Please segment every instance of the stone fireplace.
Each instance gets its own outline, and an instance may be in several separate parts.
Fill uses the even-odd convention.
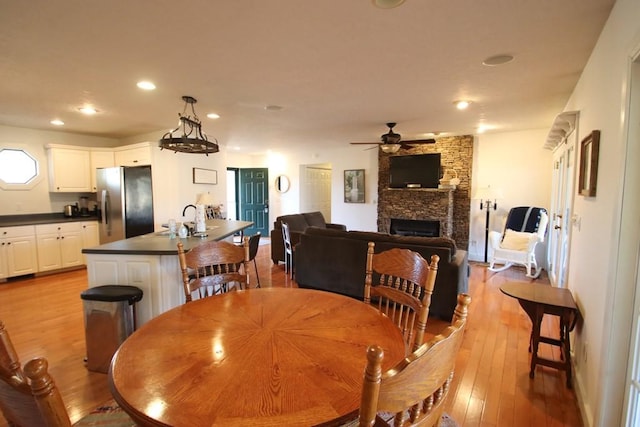
[[[379,168],[378,175],[378,231],[391,233],[391,219],[402,220],[435,221],[439,224],[439,236],[454,238],[457,246],[466,250],[468,246],[469,234],[471,174],[473,149],[473,135],[437,138],[435,144],[414,145],[410,150],[402,149],[394,154],[385,154],[380,149],[378,161]],[[389,188],[389,157],[393,155],[408,155],[441,152],[442,173],[448,169],[456,170],[460,183],[455,190],[418,188],[407,189]]]

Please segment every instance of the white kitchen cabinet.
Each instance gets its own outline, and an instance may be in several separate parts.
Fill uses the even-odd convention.
[[[84,261],[82,254],[83,242],[83,230],[80,222],[71,222],[67,223],[59,223],[36,225],[37,252],[38,256],[38,271],[48,271],[82,265]]]
[[[111,284],[135,286],[143,290],[143,299],[136,304],[137,322],[138,327],[164,312],[185,303],[184,291],[181,286],[180,266],[176,255],[125,255],[94,253],[88,253],[87,258],[88,287],[92,287]]]
[[[115,160],[115,164],[118,166],[131,166],[150,165],[152,161],[151,147],[149,143],[139,143],[115,148],[114,154]]]
[[[91,192],[97,192],[96,175],[96,169],[100,168],[104,168],[111,167],[115,166],[115,158],[113,150],[104,151],[100,150],[91,150],[90,153],[90,174]]]
[[[34,226],[17,226],[15,227],[6,227],[0,228],[0,279],[35,273],[38,267],[37,258],[35,230]]]
[[[90,151],[79,147],[79,149],[48,145],[47,151],[49,170],[49,188],[50,192],[91,192],[91,166]]]
[[[0,237],[0,280],[3,280],[9,277],[7,256],[7,247],[4,239]]]
[[[99,237],[98,222],[94,221],[81,222],[83,240],[82,247],[87,248],[97,246],[99,245]],[[85,265],[87,264],[86,255],[83,254],[83,261]]]

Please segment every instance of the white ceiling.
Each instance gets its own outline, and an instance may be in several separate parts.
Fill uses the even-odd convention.
[[[550,127],[556,114],[562,111],[612,7],[615,0],[408,0],[398,8],[385,10],[374,7],[370,0],[233,0],[229,1],[209,0],[31,0],[27,2],[0,0],[0,124],[40,129],[55,129],[48,121],[57,117],[67,124],[54,130],[118,138],[166,130],[177,125],[178,113],[183,111],[182,94],[197,98],[196,110],[208,135],[217,138],[221,145],[253,152],[295,144],[347,144],[351,141],[378,141],[389,120],[399,123],[395,129],[405,139],[424,138],[427,132],[437,131],[455,135],[474,134],[481,121],[501,132]],[[498,67],[482,66],[483,59],[498,54],[513,54],[516,60]],[[93,104],[101,113],[90,118],[76,112],[83,103]],[[154,92],[140,91],[135,84],[145,78],[158,85]],[[456,111],[452,101],[464,98],[474,101],[468,111]],[[205,117],[213,110],[222,116],[213,122]],[[266,111],[265,105],[283,106],[281,111]]]

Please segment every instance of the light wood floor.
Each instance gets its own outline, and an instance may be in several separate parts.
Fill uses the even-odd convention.
[[[473,264],[471,268],[469,293],[472,297],[466,334],[458,357],[455,377],[446,410],[460,425],[472,427],[513,426],[561,426],[582,427],[582,423],[573,391],[566,388],[564,374],[550,368],[538,367],[534,379],[529,379],[529,355],[527,350],[531,323],[515,299],[503,295],[498,287],[506,281],[529,281],[521,269],[511,269],[499,274],[488,272],[483,264]],[[106,375],[87,371],[82,363],[85,351],[82,303],[79,294],[86,288],[87,278],[85,269],[53,275],[12,281],[0,285],[0,319],[4,322],[23,364],[32,357],[43,356],[49,360],[52,373],[67,405],[72,421],[76,421],[101,403],[110,398]],[[270,262],[270,245],[262,245],[259,250],[257,261],[262,286],[295,287],[295,283],[284,274],[283,265],[275,266]],[[543,323],[543,332],[551,336],[558,327],[551,317],[546,317]],[[431,333],[437,333],[446,323],[430,318],[428,326]],[[558,353],[545,344],[541,344],[542,355],[558,357]],[[6,427],[4,419],[0,416],[0,427]],[[549,284],[544,277],[537,282]],[[255,274],[252,268],[251,274],[253,283]]]

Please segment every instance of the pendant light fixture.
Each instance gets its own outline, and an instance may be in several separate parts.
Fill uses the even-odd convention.
[[[202,130],[200,121],[195,112],[194,104],[198,101],[190,96],[181,96],[185,103],[183,112],[178,114],[179,118],[178,126],[174,129],[164,134],[159,143],[159,147],[177,152],[203,154],[215,153],[219,151],[219,147],[214,137],[215,142],[209,141],[206,135]],[[191,107],[192,116],[186,114],[189,104]]]

